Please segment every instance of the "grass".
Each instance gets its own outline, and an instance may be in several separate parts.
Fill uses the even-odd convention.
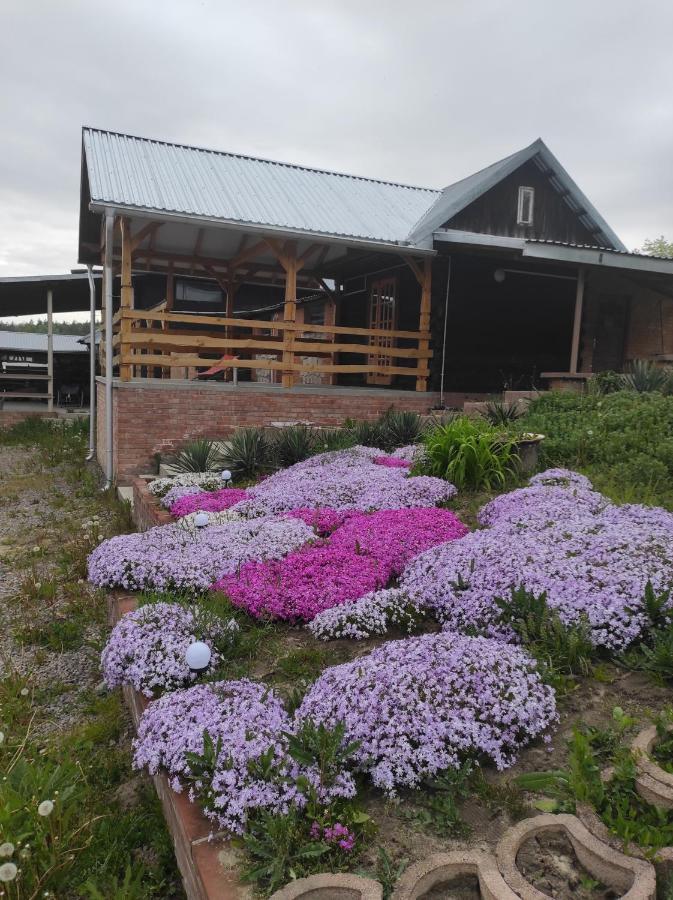
[[[11,615],[13,640],[30,661],[27,675],[12,670],[11,657],[3,660],[6,675],[0,683],[0,772],[0,841],[15,845],[11,859],[21,869],[18,879],[3,886],[7,897],[27,900],[34,897],[136,900],[183,897],[171,842],[152,783],[131,770],[131,723],[118,693],[99,692],[96,658],[107,632],[104,597],[86,586],[86,556],[101,538],[130,529],[129,510],[110,492],[101,492],[96,471],[85,464],[86,423],[63,424],[42,420],[28,420],[0,434],[0,446],[26,448],[25,470],[0,481],[2,497],[39,510],[39,520],[24,525],[19,510],[11,546],[3,545],[4,562],[19,577],[16,595],[4,600],[4,611]],[[59,671],[71,671],[76,681],[52,679],[46,672]]]

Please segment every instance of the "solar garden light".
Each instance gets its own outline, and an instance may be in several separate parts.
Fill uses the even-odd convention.
[[[198,674],[206,670],[210,662],[211,656],[211,651],[208,645],[201,641],[197,641],[190,644],[187,649],[185,655],[185,660],[191,671]]]
[[[194,526],[198,528],[202,528],[208,525],[209,521],[209,517],[208,513],[202,511],[197,513],[194,517]]]
[[[223,470],[221,474],[221,478],[227,483],[231,482],[232,478],[232,474],[231,471],[227,470]]]

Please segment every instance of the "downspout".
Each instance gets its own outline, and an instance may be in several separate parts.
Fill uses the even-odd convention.
[[[442,356],[440,382],[440,391],[439,408],[444,410],[444,392],[445,370],[446,347],[447,335],[448,305],[449,299],[452,259],[450,255],[448,258],[447,277],[445,296],[444,321],[443,333]]]
[[[109,489],[113,482],[113,410],[112,406],[113,386],[113,308],[113,270],[112,266],[114,230],[114,216],[106,211],[105,219],[104,274],[105,342],[105,396],[106,400],[105,411],[105,473],[106,481],[103,489]]]
[[[86,457],[86,461],[90,461],[95,457],[96,441],[96,348],[95,335],[96,325],[95,321],[96,305],[96,290],[91,265],[88,264],[87,271],[90,293],[90,328],[89,332],[90,340],[90,391],[89,414],[89,451]]]

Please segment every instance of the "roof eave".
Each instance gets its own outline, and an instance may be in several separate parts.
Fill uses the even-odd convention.
[[[385,241],[351,236],[301,230],[266,224],[244,222],[195,214],[180,213],[164,210],[146,208],[100,200],[92,200],[89,204],[89,211],[101,214],[108,212],[142,218],[156,219],[186,225],[206,226],[215,228],[260,234],[269,234],[287,239],[303,238],[311,241],[339,245],[347,247],[365,247],[382,251],[433,256],[437,253],[431,246],[421,246],[406,242]]]

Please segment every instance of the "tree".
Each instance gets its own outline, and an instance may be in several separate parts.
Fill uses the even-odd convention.
[[[673,258],[673,242],[669,241],[662,235],[658,238],[654,239],[646,239],[642,247],[639,252],[651,255]]]

